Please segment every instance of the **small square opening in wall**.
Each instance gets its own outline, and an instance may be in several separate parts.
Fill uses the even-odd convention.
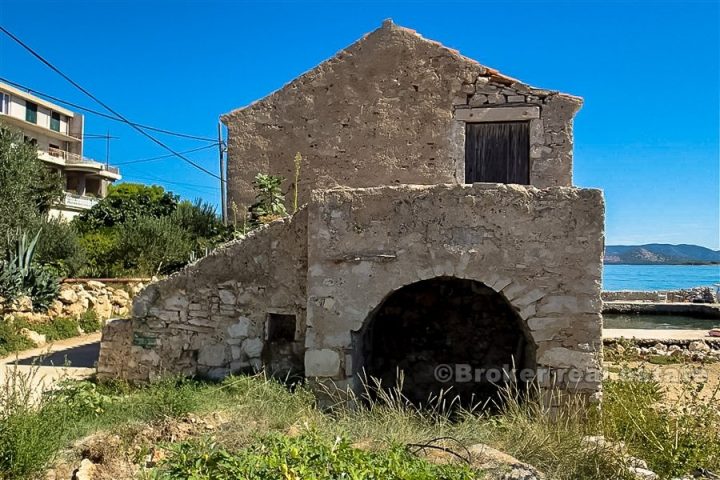
[[[295,340],[296,322],[296,315],[288,314],[268,313],[267,330],[267,340],[271,342],[278,341],[291,342]]]

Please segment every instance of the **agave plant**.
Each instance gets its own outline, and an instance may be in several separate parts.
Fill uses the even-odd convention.
[[[33,305],[42,309],[47,308],[52,300],[56,298],[59,290],[59,282],[49,269],[33,263],[33,259],[40,232],[40,231],[30,240],[25,232],[18,236],[13,247],[8,250],[7,259],[0,261],[0,295],[8,300],[12,300],[22,295],[27,295],[32,299]]]

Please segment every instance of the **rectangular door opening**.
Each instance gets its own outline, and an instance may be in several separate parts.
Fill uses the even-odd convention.
[[[523,184],[529,185],[529,122],[496,122],[492,123],[466,123],[465,152],[465,183],[469,184],[478,182]]]

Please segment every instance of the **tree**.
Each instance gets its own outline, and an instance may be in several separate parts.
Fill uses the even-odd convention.
[[[0,123],[0,234],[3,240],[0,249],[5,249],[5,237],[10,236],[10,240],[15,239],[19,230],[37,227],[46,216],[50,208],[61,200],[64,194],[62,178],[58,173],[52,173],[38,157],[37,149],[34,145],[25,142],[22,134],[18,131]]]
[[[150,186],[134,183],[123,183],[121,184],[108,186],[108,195],[89,210],[78,216],[75,220],[76,224],[81,231],[85,232],[104,227],[113,227],[141,217],[149,217],[158,218],[167,216],[173,213],[177,207],[179,196],[166,191],[160,186],[154,185]]]

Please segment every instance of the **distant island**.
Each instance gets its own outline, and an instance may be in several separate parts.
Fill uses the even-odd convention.
[[[703,265],[720,264],[720,250],[716,251],[702,246],[685,244],[676,245],[666,244],[647,244],[643,245],[607,245],[605,251],[604,264],[656,265]]]

